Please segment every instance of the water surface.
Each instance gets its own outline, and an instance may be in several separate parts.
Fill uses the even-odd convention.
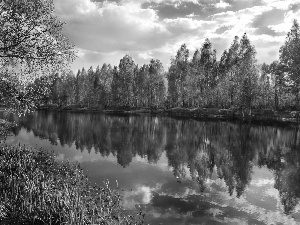
[[[74,160],[79,161],[92,182],[102,185],[104,179],[108,179],[113,187],[118,183],[124,197],[124,207],[129,210],[134,210],[139,207],[143,208],[146,213],[146,222],[152,224],[300,224],[300,208],[299,204],[300,192],[300,136],[298,130],[294,128],[289,128],[243,124],[224,122],[203,122],[192,120],[178,120],[166,117],[136,116],[110,116],[97,113],[85,113],[45,112],[41,111],[21,118],[11,115],[9,119],[18,121],[19,125],[14,131],[15,135],[9,138],[8,142],[53,149],[61,160]]]

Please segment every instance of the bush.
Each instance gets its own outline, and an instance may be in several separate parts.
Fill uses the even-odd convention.
[[[78,225],[89,224],[143,224],[143,220],[144,216],[141,211],[134,216],[130,215],[126,215],[120,205],[121,199],[120,193],[116,190],[110,189],[108,180],[103,187],[94,187],[90,185],[87,178],[83,173],[78,163],[62,162],[57,161],[53,152],[48,152],[42,149],[36,150],[18,146],[8,146],[0,145],[0,224],[74,224]]]

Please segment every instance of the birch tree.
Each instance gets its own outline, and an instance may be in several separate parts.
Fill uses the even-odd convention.
[[[1,100],[7,108],[13,111],[24,112],[29,111],[34,108],[34,101],[30,98],[28,98],[30,89],[27,88],[28,83],[33,82],[36,77],[41,74],[50,74],[55,71],[66,68],[67,66],[75,57],[73,46],[62,33],[63,23],[54,14],[54,7],[53,0],[2,0],[0,3],[0,91]],[[11,95],[5,95],[5,89],[12,90]],[[14,107],[19,105],[23,107]]]
[[[291,29],[288,33],[286,38],[285,43],[280,49],[280,62],[284,67],[284,71],[287,73],[290,87],[292,92],[295,97],[295,107],[299,110],[299,102],[300,80],[300,29],[299,24],[296,19],[295,21],[294,19],[293,24]]]

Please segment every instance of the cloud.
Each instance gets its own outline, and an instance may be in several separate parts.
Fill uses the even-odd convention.
[[[260,0],[246,1],[224,0],[217,1],[205,0],[143,0],[139,1],[129,0],[99,0],[95,1],[89,0],[55,0],[56,13],[66,24],[64,32],[79,50],[78,57],[73,64],[72,68],[91,65],[95,66],[105,62],[114,65],[118,65],[120,59],[126,54],[130,54],[138,65],[146,63],[152,58],[160,59],[166,70],[171,57],[175,55],[181,44],[186,43],[191,57],[195,48],[200,48],[206,37],[212,41],[213,47],[217,49],[218,58],[224,50],[228,48],[235,35],[241,36],[246,32],[252,44],[257,45],[258,58],[263,61],[276,60],[271,57],[282,44],[283,38],[292,25],[291,21],[295,18],[300,16],[299,12],[300,0]]]
[[[274,8],[270,10],[262,13],[262,14],[255,17],[251,25],[253,27],[256,29],[254,33],[258,35],[263,34],[267,34],[272,36],[285,35],[285,34],[275,32],[275,31],[270,28],[270,25],[275,25],[282,22],[284,19],[284,13],[286,13],[286,11],[284,10]]]
[[[145,9],[131,2],[120,4],[105,1],[100,4],[86,0],[72,0],[60,1],[56,0],[56,12],[67,24],[64,32],[71,40],[79,50],[78,53],[79,59],[75,60],[73,67],[81,64],[85,66],[89,63],[94,67],[97,62],[100,63],[105,59],[112,64],[119,60],[126,54],[128,54],[135,58],[137,63],[141,64],[153,57],[161,59],[165,66],[170,60],[170,51],[176,52],[183,39],[192,49],[196,45],[201,46],[200,41],[205,39],[198,36],[207,36],[216,26],[214,22],[210,21],[196,20],[192,18],[181,18],[160,20],[155,10],[149,8]],[[112,57],[119,57],[117,60]],[[164,56],[162,60],[160,56]]]
[[[143,59],[152,59],[153,58],[152,53],[153,52],[148,51],[146,52],[142,52],[138,54],[139,57]]]
[[[286,32],[290,31],[290,30],[292,26],[294,18],[295,19],[300,18],[300,10],[297,11],[291,10],[284,15],[284,22],[276,25],[269,25],[268,27],[274,31],[278,33],[282,32]]]
[[[104,63],[109,63],[112,65],[118,65],[120,59],[126,54],[123,52],[117,52],[119,51],[111,52],[105,52],[105,53],[94,51],[87,50],[79,48],[76,48],[77,53],[77,57],[74,61],[71,66],[71,68],[73,71],[77,72],[78,69],[86,68],[86,69],[92,66],[95,69],[98,65],[102,66],[100,65]]]
[[[191,18],[195,17],[194,11],[193,13],[192,13],[188,15],[186,15],[186,17]]]
[[[162,25],[157,22],[157,17],[155,11],[151,9],[142,9],[134,4],[118,5],[115,3],[110,3],[104,2],[102,7],[96,6],[96,3],[92,3],[88,0],[77,1],[69,0],[64,1],[55,1],[59,12],[57,12],[68,24],[63,32],[74,42],[77,47],[87,50],[102,52],[138,50],[146,50],[161,45],[161,39],[166,38],[168,34]],[[82,9],[78,6],[84,6]],[[89,13],[85,13],[89,10]]]
[[[278,9],[286,10],[290,8],[292,4],[293,5],[298,4],[300,3],[300,0],[262,0],[262,3],[271,7]]]
[[[271,7],[267,6],[254,6],[254,7],[243,9],[235,12],[233,11],[229,11],[216,14],[212,15],[211,17],[212,19],[220,24],[229,26],[233,26],[236,28],[238,27],[244,29],[251,29],[252,31],[252,27],[248,25],[253,22],[254,18],[263,13],[272,9]]]
[[[140,0],[137,2],[142,3],[148,2],[152,3],[150,2],[159,3],[176,3],[191,2],[195,4],[199,4],[199,0]],[[116,2],[125,3],[132,2],[136,2],[138,1],[122,0],[112,0],[109,2]],[[108,2],[105,0],[96,0],[96,2]]]
[[[188,16],[186,15],[195,15],[199,17],[204,18],[209,13],[204,10],[205,6],[197,3],[191,2],[179,2],[175,3],[177,4],[171,3],[164,3],[146,2],[142,4],[141,5],[142,8],[149,8],[154,9],[157,13],[157,14],[161,21],[167,18],[170,19],[183,18]]]
[[[215,31],[215,33],[219,35],[224,33],[224,32],[233,28],[233,26],[224,25],[226,26],[224,26],[222,25],[218,27]]]
[[[218,8],[226,8],[230,6],[232,6],[226,2],[225,2],[221,0],[219,3],[215,4],[215,7]]]
[[[172,35],[177,34],[182,34],[187,32],[190,34],[194,31],[200,31],[200,29],[207,31],[212,28],[211,25],[212,27],[215,23],[211,21],[196,20],[191,18],[179,18],[175,19],[166,19],[162,21],[162,23],[171,34],[172,32]]]

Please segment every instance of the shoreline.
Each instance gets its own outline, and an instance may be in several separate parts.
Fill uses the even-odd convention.
[[[183,119],[193,119],[199,121],[219,121],[238,122],[265,125],[295,126],[298,126],[300,122],[300,111],[276,111],[269,109],[258,109],[252,110],[251,115],[244,115],[236,109],[229,109],[207,108],[193,108],[195,109],[183,108],[159,109],[110,109],[76,108],[62,108],[45,107],[37,109],[39,110],[80,113],[86,112],[91,113],[103,113],[109,115],[127,116],[132,115],[156,115],[167,116],[172,118]]]

